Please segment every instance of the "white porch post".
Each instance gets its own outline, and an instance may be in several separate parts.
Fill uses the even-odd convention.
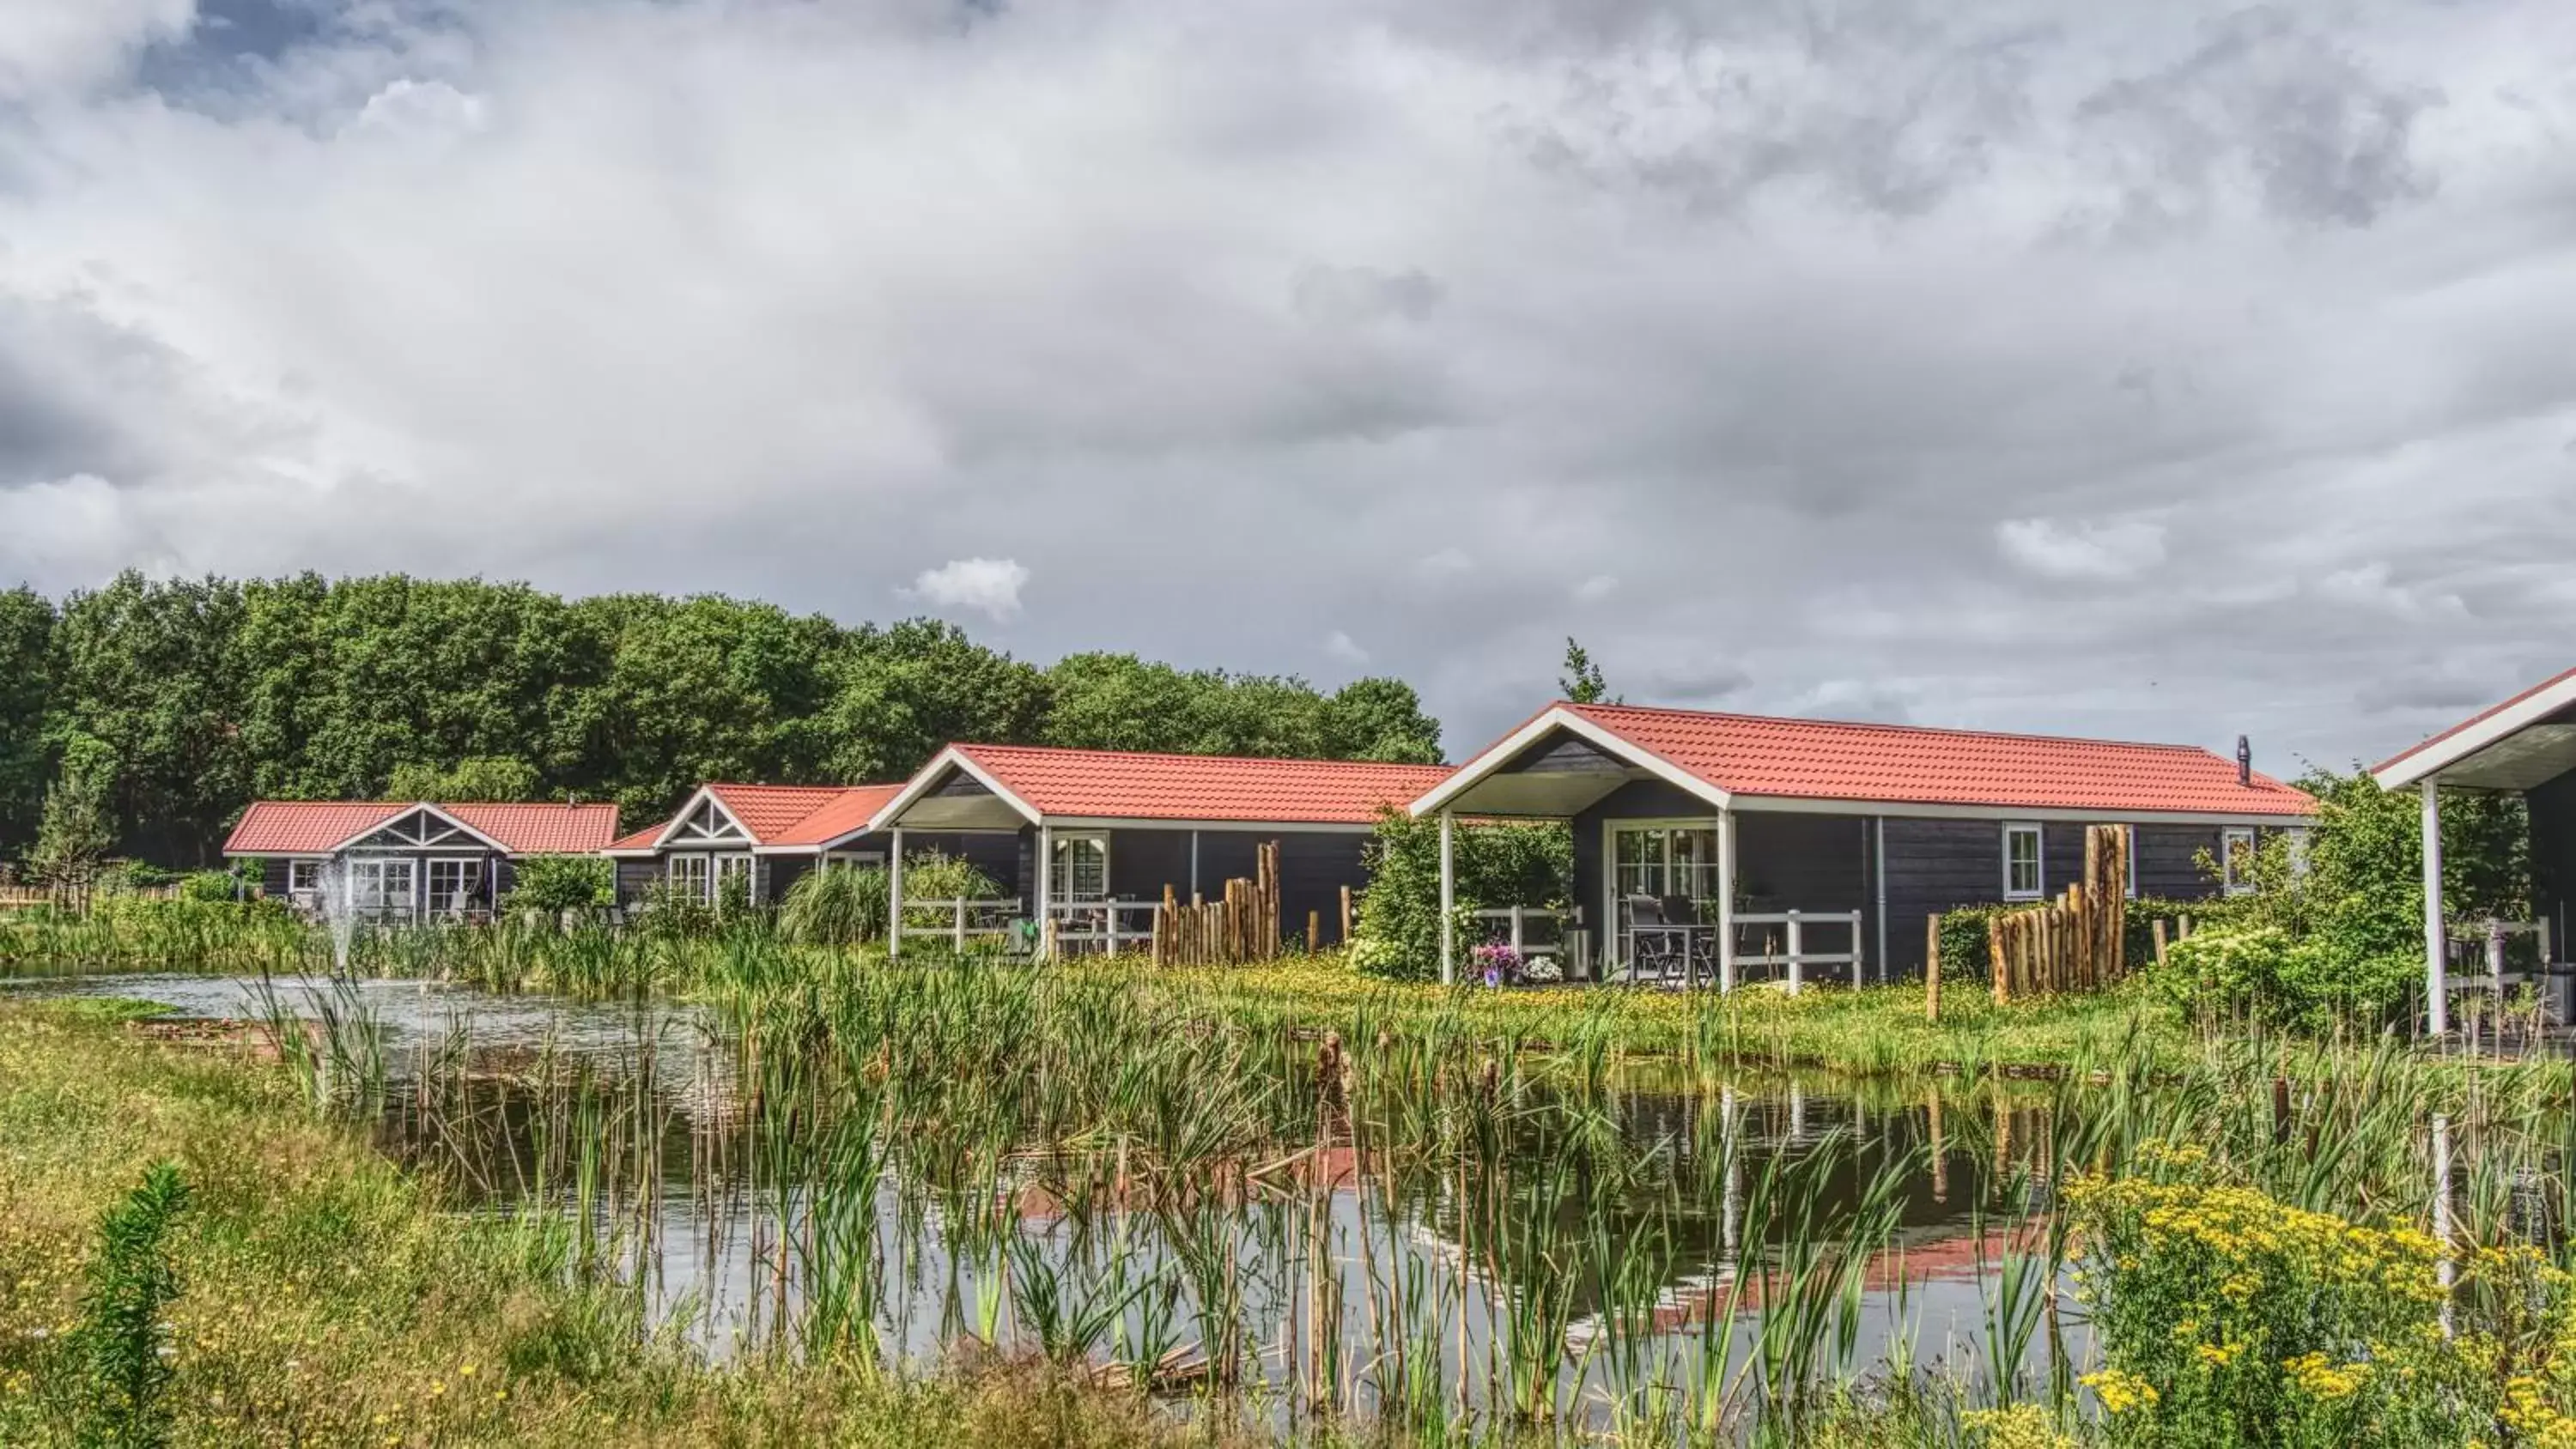
[[[2422,807],[2422,842],[2427,982],[2427,1019],[2430,1031],[2437,1037],[2447,1032],[2446,963],[2447,946],[2442,881],[2442,851],[2438,781],[2428,778],[2421,783]]]
[[[1052,853],[1053,841],[1051,826],[1041,822],[1038,828],[1036,843],[1036,879],[1033,895],[1038,938],[1035,954],[1041,958],[1051,958],[1054,949],[1050,928],[1051,918]]]
[[[1440,814],[1439,858],[1440,882],[1439,899],[1440,921],[1439,926],[1441,979],[1444,985],[1455,981],[1454,907],[1455,903],[1454,857],[1455,827],[1454,812],[1444,809]]]
[[[899,956],[904,907],[903,888],[904,855],[903,832],[899,825],[890,831],[889,868],[889,884],[890,906],[888,948],[889,958]]]
[[[1718,819],[1717,946],[1716,954],[1720,994],[1731,993],[1736,984],[1734,910],[1733,900],[1737,872],[1735,814],[1731,807],[1721,808]]]

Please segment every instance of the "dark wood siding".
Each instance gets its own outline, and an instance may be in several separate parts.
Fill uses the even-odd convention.
[[[1535,742],[1500,768],[1502,773],[1547,773],[1621,775],[1630,767],[1586,740],[1567,731],[1558,730]]]
[[[774,905],[782,902],[795,882],[814,868],[816,857],[797,855],[793,856],[757,856],[760,863],[759,880],[763,902]]]
[[[1888,819],[1886,826],[1889,962],[1894,976],[1921,975],[1925,961],[1925,922],[1930,915],[1963,906],[1994,903],[2002,897],[2002,823],[1995,820]]]
[[[2219,893],[2219,883],[2201,871],[2196,856],[2205,851],[2215,860],[2221,844],[2221,829],[2214,826],[2149,825],[2137,827],[2138,894],[2148,898],[2199,899]]]
[[[1168,886],[1185,902],[1190,894],[1190,832],[1183,830],[1149,829],[1116,829],[1109,832],[1108,887],[1113,898],[1137,900],[1158,900]]]
[[[1340,940],[1340,894],[1346,885],[1356,894],[1368,883],[1362,853],[1369,836],[1359,833],[1284,833],[1280,838],[1279,868],[1283,939],[1305,937],[1310,913],[1317,915],[1321,940],[1306,942],[1310,947]]]
[[[2526,793],[2530,825],[2535,908],[2550,925],[2553,951],[2562,960],[2571,956],[2569,933],[2572,901],[2576,901],[2576,771],[2560,776]]]
[[[665,878],[665,864],[661,857],[619,858],[615,861],[617,899],[620,905],[631,906],[641,901],[648,887]]]

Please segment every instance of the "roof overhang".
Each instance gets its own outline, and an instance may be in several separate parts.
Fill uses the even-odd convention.
[[[951,744],[932,757],[868,823],[868,829],[906,828],[962,831],[1015,831],[1023,825],[1042,823],[1042,813],[958,747]],[[944,796],[936,793],[939,785],[953,773],[961,774],[981,785],[985,793],[971,796]]]
[[[2450,787],[2503,791],[2525,791],[2576,769],[2576,670],[2571,670],[2400,754],[2372,769],[2372,778],[2386,790],[2399,790],[2430,781]]]
[[[1487,817],[1570,818],[1633,779],[1658,779],[1723,810],[1733,799],[1727,791],[1559,704],[1549,708],[1469,760],[1408,808],[1415,817],[1448,811]],[[1625,772],[1512,770],[1507,767],[1529,749],[1561,730],[1626,766]]]

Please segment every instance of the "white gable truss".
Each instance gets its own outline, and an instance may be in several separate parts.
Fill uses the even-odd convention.
[[[657,850],[672,848],[748,848],[756,843],[755,838],[711,790],[702,787],[654,840],[651,848]]]
[[[480,849],[509,855],[508,847],[428,803],[412,806],[396,816],[333,847],[332,853],[359,851],[414,851]]]

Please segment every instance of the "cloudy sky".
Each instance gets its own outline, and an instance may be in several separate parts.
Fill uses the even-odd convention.
[[[2576,7],[2553,0],[1409,0],[853,0],[0,0],[0,579],[66,591],[118,570],[474,573],[566,589],[724,590],[856,620],[930,611],[1029,658],[1095,647],[1315,678],[1403,674],[1471,747],[1550,693],[1563,635],[1580,635],[1631,700],[2230,743],[2248,731],[2268,768],[2381,754],[2576,655]]]

